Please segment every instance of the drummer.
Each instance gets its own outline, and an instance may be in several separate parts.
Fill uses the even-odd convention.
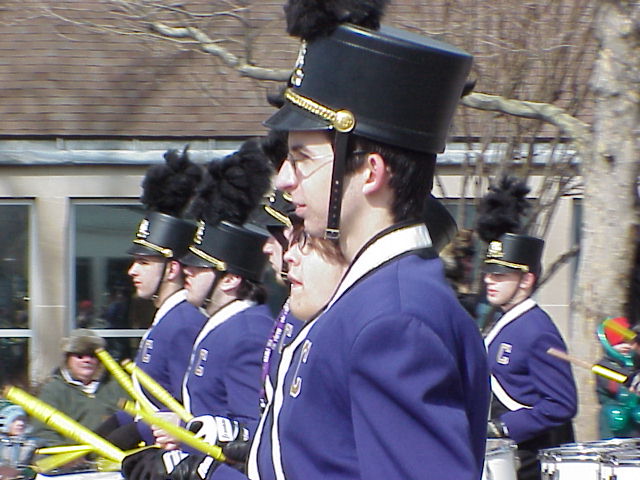
[[[508,437],[517,443],[521,466],[518,472],[518,480],[540,479],[540,465],[537,457],[538,450],[574,441],[572,422],[577,410],[576,386],[569,364],[546,353],[550,347],[566,351],[566,346],[558,330],[549,316],[531,297],[541,273],[541,259],[544,243],[541,239],[525,235],[508,233],[491,242],[485,260],[486,268],[484,277],[488,303],[502,311],[502,316],[495,324],[486,337],[493,395],[488,432],[490,437]]]

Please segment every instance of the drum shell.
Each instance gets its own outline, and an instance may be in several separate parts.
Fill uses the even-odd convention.
[[[517,476],[517,458],[516,454],[517,446],[511,439],[487,439],[485,454],[485,460],[482,477],[482,480],[516,480]]]

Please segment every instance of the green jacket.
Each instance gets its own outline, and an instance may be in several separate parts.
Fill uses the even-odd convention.
[[[118,401],[123,398],[128,398],[126,394],[113,378],[107,375],[103,376],[95,393],[91,394],[84,393],[80,387],[67,382],[58,368],[40,389],[38,398],[52,406],[89,429],[93,431],[109,417],[118,410]],[[33,420],[34,430],[32,435],[40,439],[46,445],[75,444],[76,442],[61,435],[50,427],[36,420]]]

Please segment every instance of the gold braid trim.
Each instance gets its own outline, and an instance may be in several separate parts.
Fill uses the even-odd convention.
[[[214,257],[209,255],[203,251],[192,245],[189,248],[190,251],[199,257],[209,262],[214,265],[217,270],[222,271],[227,271],[227,266],[225,262]]]
[[[285,215],[278,211],[272,207],[265,205],[264,208],[267,213],[277,220],[285,225],[286,227],[291,228],[292,226],[291,220]]]
[[[159,253],[167,258],[173,258],[173,252],[171,249],[159,246],[149,242],[143,239],[133,239],[133,243],[149,248]]]
[[[291,88],[287,88],[284,93],[285,98],[295,105],[330,122],[333,127],[338,131],[343,133],[347,133],[353,130],[356,122],[353,113],[347,110],[335,110],[320,104],[313,100],[298,94]]]
[[[484,263],[491,264],[495,264],[505,266],[507,267],[521,270],[524,274],[529,272],[529,266],[526,265],[513,263],[495,259],[487,259]]]

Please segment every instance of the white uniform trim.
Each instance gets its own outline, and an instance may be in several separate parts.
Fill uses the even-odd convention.
[[[490,331],[484,340],[485,346],[488,350],[489,346],[503,328],[537,305],[533,299],[529,298],[515,306],[502,316]],[[507,408],[511,411],[515,411],[524,408],[530,409],[532,407],[518,402],[507,393],[494,375],[491,375],[491,384],[492,394]]]
[[[277,480],[286,480],[283,469],[279,438],[279,417],[285,396],[284,387],[284,380],[296,350],[304,341],[315,324],[321,320],[322,314],[328,310],[344,293],[362,277],[387,261],[397,256],[407,252],[432,246],[430,236],[425,224],[416,224],[394,230],[374,241],[356,260],[350,267],[327,306],[312,320],[304,326],[293,341],[283,350],[277,374],[277,382],[274,388],[273,398],[261,418],[251,446],[247,469],[249,480],[260,480],[257,462],[257,454],[261,436],[265,433],[265,421],[269,408],[273,408],[271,431],[272,460]]]

